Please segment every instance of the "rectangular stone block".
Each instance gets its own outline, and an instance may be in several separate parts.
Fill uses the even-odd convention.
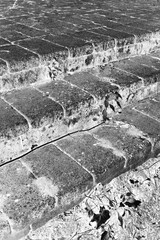
[[[160,98],[160,94],[158,94],[157,98],[152,97],[148,99],[142,100],[136,107],[135,105],[135,109],[136,109],[141,112],[150,117],[157,120],[158,122],[160,119],[160,104],[159,100],[157,103],[156,99]]]
[[[97,32],[91,31],[81,30],[83,31],[78,31],[74,33],[71,34],[70,37],[74,37],[82,39],[86,41],[94,44],[96,50],[107,50],[109,48],[114,46],[115,45],[114,38],[109,36],[110,35],[106,36],[102,35],[104,34],[97,34]]]
[[[44,95],[38,91],[32,88],[26,88],[22,89],[16,90],[4,94],[4,98],[13,106],[17,109],[28,118],[29,121],[31,125],[35,128],[42,126],[51,125],[53,124],[55,120],[59,119],[60,120],[63,116],[63,109],[61,105],[54,101],[48,98]]]
[[[114,92],[118,90],[118,87],[106,81],[102,81],[97,77],[87,72],[82,72],[80,73],[76,73],[76,74],[65,77],[65,81],[66,80],[72,84],[76,85],[82,89],[92,94],[97,98],[99,99],[103,99],[107,94]]]
[[[140,112],[135,110],[132,108],[127,107],[125,108],[124,108],[121,114],[117,115],[116,115],[114,119],[120,121],[130,124],[134,126],[148,136],[152,139],[157,139],[159,135],[160,129],[160,123],[152,118],[149,117]]]
[[[33,223],[33,228],[37,228],[39,226],[44,224],[48,220],[52,218],[57,214],[68,209],[78,203],[84,197],[84,193],[88,190],[93,187],[93,181],[92,176],[75,161],[55,146],[51,144],[35,151],[31,153],[25,157],[21,159],[22,163],[32,172],[35,177],[33,182],[41,194],[43,196],[47,195],[56,199],[55,205],[52,205],[52,210],[46,206],[46,209],[43,215],[36,219],[34,225]]]
[[[43,38],[55,44],[57,44],[69,49],[70,55],[72,57],[78,57],[78,56],[91,54],[93,52],[93,48],[92,44],[81,39],[78,39],[70,36],[68,35],[62,34],[57,36],[52,35],[48,35]]]
[[[141,164],[149,158],[151,153],[151,143],[139,132],[136,133],[136,129],[131,126],[121,123],[123,124],[119,124],[112,126],[105,126],[105,125],[96,129],[91,130],[91,132],[96,139],[104,144],[108,142],[109,141],[112,149],[115,154],[123,156],[125,159],[125,163],[124,168],[129,169],[131,169]]]
[[[68,56],[68,50],[65,48],[61,46],[54,44],[51,43],[47,41],[37,38],[33,38],[31,39],[27,39],[23,41],[23,40],[18,42],[19,45],[28,49],[40,55],[43,60],[46,61],[50,61],[57,57],[61,57],[64,58]]]
[[[38,55],[18,46],[14,45],[6,45],[4,46],[0,46],[0,58],[3,60],[7,61],[11,72],[15,72],[19,71],[24,70],[35,67],[39,65],[39,60]]]
[[[4,138],[9,139],[16,136],[20,135],[27,132],[28,128],[28,124],[25,118],[16,111],[8,104],[2,99],[0,97],[0,138],[2,139]]]
[[[87,111],[87,108],[90,108],[91,105],[94,101],[93,97],[88,93],[76,87],[65,81],[61,80],[57,81],[53,81],[47,84],[46,84],[39,86],[39,89],[50,96],[62,105],[63,105],[64,108],[66,112],[67,116],[71,116],[78,111],[82,113],[83,110]]]
[[[19,234],[22,237],[29,232],[30,227],[29,226],[37,220],[41,218],[46,212],[50,212],[55,206],[55,195],[51,194],[44,190],[41,190],[41,187],[36,184],[37,179],[31,171],[21,164],[22,163],[18,161],[11,164],[4,166],[0,168],[0,179],[1,198],[0,200],[1,208],[3,212],[7,218],[9,225],[10,231],[6,237],[9,239],[19,239]]]
[[[102,143],[89,134],[85,133],[78,133],[71,136],[72,137],[67,137],[55,143],[62,151],[66,152],[69,156],[73,157],[76,161],[91,173],[94,177],[94,181],[98,183],[99,182],[108,182],[123,171],[124,163],[125,165],[125,160],[123,156],[121,155],[119,156],[115,154],[114,153],[113,149],[111,149],[108,143]]]
[[[144,82],[144,85],[148,85],[152,83],[159,82],[160,80],[160,71],[156,69],[151,66],[146,66],[144,63],[144,66],[142,61],[141,65],[138,61],[135,60],[138,58],[134,57],[136,58],[132,58],[129,60],[122,60],[118,62],[113,63],[113,65],[114,67],[124,71],[126,71],[135,75],[139,77],[143,78]]]

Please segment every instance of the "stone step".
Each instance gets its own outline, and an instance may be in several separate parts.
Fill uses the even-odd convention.
[[[0,145],[1,151],[0,162],[4,163],[29,151],[35,147],[46,143],[56,138],[72,132],[93,127],[99,124],[103,121],[110,121],[117,112],[122,112],[122,109],[127,106],[143,99],[159,91],[160,87],[160,52],[158,51],[150,54],[119,61],[102,67],[93,68],[82,72],[69,75],[60,80],[54,80],[51,82],[36,85],[1,93],[0,96],[0,121]]]
[[[0,171],[0,180],[1,196],[0,200],[1,212],[0,225],[2,226],[0,232],[1,239],[17,240],[28,234],[32,229],[32,232],[46,223],[49,219],[53,218],[58,214],[67,210],[79,203],[98,183],[104,184],[109,183],[112,179],[129,170],[134,169],[143,163],[148,159],[155,157],[160,153],[160,123],[159,119],[160,101],[160,93],[125,108],[121,113],[117,113],[111,122],[102,124],[87,131],[76,132],[57,140],[31,152],[14,161],[1,166]]]
[[[78,6],[74,6],[75,14],[71,14],[70,9],[73,7],[71,2],[68,2],[68,15],[59,2],[56,4],[56,8],[52,6],[53,9],[49,11],[45,1],[31,5],[24,2],[17,3],[21,5],[20,12],[16,13],[16,5],[12,8],[10,0],[8,4],[4,3],[1,8],[2,16],[0,20],[1,25],[0,46],[0,92],[4,92],[19,88],[21,88],[39,83],[50,82],[54,79],[60,79],[67,74],[102,65],[119,60],[130,57],[149,53],[160,46],[159,37],[159,13],[156,4],[154,8],[149,2],[147,6],[142,3],[136,9],[129,1],[125,6],[121,3],[102,2],[101,8],[95,3],[91,4],[86,2],[79,3],[82,7],[81,11]],[[6,11],[2,11],[3,7]]]

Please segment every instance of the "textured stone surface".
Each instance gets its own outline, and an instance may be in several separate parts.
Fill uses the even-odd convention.
[[[45,125],[51,124],[57,119],[61,119],[63,115],[63,110],[61,105],[52,100],[48,98],[44,95],[36,90],[32,88],[24,88],[26,89],[12,91],[5,94],[4,97],[6,100],[28,118],[30,123],[33,127],[37,127]]]
[[[108,82],[104,82],[100,80],[100,79],[93,75],[87,72],[81,72],[83,73],[78,73],[71,76],[69,76],[65,77],[65,81],[66,80],[72,84],[76,85],[82,89],[86,91],[87,91],[92,94],[99,99],[101,99],[105,97],[105,95],[106,95],[119,89],[118,88],[118,87],[114,85],[112,85]]]
[[[15,136],[25,133],[28,129],[28,124],[25,118],[17,112],[2,99],[0,99],[0,137],[9,139]]]
[[[0,58],[8,62],[10,69],[10,71],[15,72],[30,68],[37,66],[38,66],[38,56],[34,53],[30,52],[25,49],[19,47],[15,45],[8,45],[4,46],[0,46]]]
[[[65,47],[69,49],[70,55],[72,57],[76,57],[87,54],[91,54],[93,52],[93,48],[92,44],[81,39],[76,38],[72,37],[72,38],[68,35],[63,34],[58,36],[54,35],[56,36],[50,34],[46,36],[43,38],[53,43],[58,44]]]
[[[157,138],[159,136],[160,128],[160,123],[152,118],[149,118],[151,117],[145,115],[142,113],[131,108],[124,108],[122,113],[119,115],[115,116],[115,119],[121,121],[128,123],[135,126],[135,127],[139,129],[148,135],[153,138]]]
[[[36,184],[36,179],[34,175],[23,166],[19,161],[10,165],[5,166],[0,169],[0,181],[1,197],[0,206],[2,211],[8,218],[8,220],[11,230],[10,234],[16,235],[16,231],[18,236],[22,230],[23,232],[27,227],[29,232],[29,225],[33,222],[40,218],[46,211],[50,211],[55,205],[55,197],[48,194],[42,194]],[[9,237],[7,233],[6,237]]]
[[[61,80],[57,81],[53,81],[50,83],[40,86],[39,89],[50,96],[58,102],[63,105],[67,115],[70,116],[74,114],[75,112],[79,111],[79,112],[84,110],[85,107],[86,111],[90,106],[93,101],[93,98],[89,93],[85,92],[78,88],[65,81]]]
[[[125,163],[125,158],[121,155],[116,155],[113,150],[107,142],[103,144],[99,141],[97,141],[94,137],[89,134],[85,134],[81,133],[83,134],[75,134],[71,136],[57,142],[56,145],[70,156],[72,157],[88,170],[90,172],[93,174],[96,182],[102,181],[107,182],[115,176],[122,171]]]
[[[57,213],[65,210],[70,207],[74,205],[83,197],[83,193],[92,187],[93,181],[91,175],[68,156],[58,149],[53,145],[49,145],[42,148],[32,153],[25,157],[21,160],[24,165],[29,169],[30,169],[34,176],[36,177],[35,184],[43,196],[44,195],[48,195],[52,197],[55,197],[56,201],[56,206],[52,208],[52,210],[46,212],[46,215],[42,216],[40,221],[34,224],[34,227],[38,227],[38,225],[42,225],[45,221],[52,217]]]
[[[129,169],[133,168],[137,165],[139,165],[149,158],[151,151],[151,143],[143,137],[143,133],[142,135],[137,131],[136,133],[136,129],[132,128],[128,125],[123,124],[119,126],[105,126],[91,131],[94,137],[105,144],[108,140],[111,144],[111,148],[115,149],[115,153],[120,154],[125,157],[126,162],[125,163],[125,168]]]
[[[68,55],[68,53],[67,49],[61,46],[54,44],[51,43],[47,41],[40,39],[36,38],[32,38],[32,39],[23,40],[18,42],[19,45],[32,51],[40,55],[41,55],[42,59],[47,61],[51,61],[53,59],[57,57],[64,57]]]

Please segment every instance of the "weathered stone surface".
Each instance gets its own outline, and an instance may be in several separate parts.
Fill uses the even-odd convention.
[[[149,117],[140,112],[128,107],[129,108],[124,108],[122,113],[119,115],[115,116],[115,119],[121,121],[128,123],[134,126],[138,129],[142,131],[149,136],[154,139],[156,139],[159,137],[160,129],[160,123],[152,118]]]
[[[151,83],[159,82],[160,80],[160,70],[158,70],[154,68],[151,66],[146,66],[144,62],[144,66],[142,61],[141,65],[138,61],[136,63],[136,57],[129,60],[124,60],[117,62],[116,61],[113,65],[114,67],[128,72],[136,75],[143,78],[144,79],[144,83],[145,85],[149,85]]]
[[[9,65],[10,69],[11,72],[15,72],[30,68],[38,66],[38,64],[39,60],[37,55],[36,54],[26,50],[18,46],[14,45],[8,45],[4,46],[0,46],[0,58],[3,60],[7,61]]]
[[[78,86],[79,87],[84,90],[87,91],[92,94],[99,99],[105,98],[104,97],[104,96],[110,93],[118,90],[118,87],[114,85],[112,85],[108,82],[101,81],[99,78],[87,72],[83,72],[81,73],[77,73],[73,75],[65,77],[65,81],[66,80],[71,83]]]
[[[53,43],[58,44],[65,47],[69,49],[70,55],[72,57],[76,57],[87,54],[91,54],[93,52],[93,48],[92,44],[81,39],[79,39],[72,37],[72,38],[69,36],[64,34],[57,36],[51,35],[51,34],[46,36],[43,38]]]
[[[23,236],[27,234],[27,228],[29,232],[29,225],[42,217],[44,213],[49,212],[55,207],[55,196],[47,193],[42,193],[36,183],[37,179],[30,170],[27,170],[25,166],[23,166],[19,161],[0,168],[0,184],[1,194],[0,207],[3,212],[7,217],[8,222],[10,227],[10,234],[6,234],[7,239],[18,239]],[[22,235],[23,231],[25,233]]]
[[[99,34],[96,33],[98,32],[93,32],[84,30],[82,31],[78,31],[72,34],[71,37],[74,37],[82,39],[88,42],[89,42],[93,43],[95,47],[98,47],[97,49],[99,50],[99,45],[101,46],[100,50],[106,50],[110,47],[113,47],[115,43],[114,42],[114,38],[109,36],[109,34],[107,37]]]
[[[51,43],[47,41],[41,39],[35,38],[31,38],[33,39],[29,39],[23,40],[18,42],[19,45],[28,49],[38,54],[42,57],[43,60],[50,61],[57,57],[64,57],[68,56],[68,50],[65,48],[61,46],[54,44]]]
[[[50,80],[50,69],[46,66],[42,65],[38,67],[33,68],[25,71],[22,71],[14,73],[8,73],[4,71],[7,69],[7,66],[5,62],[1,61],[0,60],[1,68],[1,74],[3,75],[0,79],[0,91],[2,92],[11,90],[17,88],[25,87],[36,82],[44,82],[44,78],[46,81]]]
[[[131,169],[141,164],[149,158],[151,151],[151,143],[143,137],[143,133],[142,136],[139,131],[136,132],[136,128],[134,128],[126,124],[123,124],[119,126],[103,126],[101,127],[91,131],[94,137],[100,141],[105,144],[106,141],[106,144],[109,140],[111,147],[115,153],[116,155],[116,150],[118,155],[122,155],[125,159],[126,160],[125,164],[125,168],[127,169]]]
[[[16,90],[9,92],[4,95],[4,98],[12,105],[21,112],[29,119],[30,123],[33,127],[39,127],[45,125],[43,126],[50,124],[51,126],[53,122],[57,119],[61,119],[63,115],[63,109],[61,105],[50,99],[38,91],[32,88],[26,88],[24,89]]]
[[[17,136],[24,133],[28,130],[28,124],[25,118],[17,112],[2,99],[0,99],[0,137],[3,138],[7,138],[9,139],[15,136]]]
[[[122,46],[127,44],[131,44],[134,43],[134,36],[133,34],[129,34],[125,32],[123,32],[117,31],[111,28],[103,27],[105,28],[99,28],[90,30],[93,31],[95,33],[96,33],[102,37],[103,35],[106,36],[110,37],[112,39],[116,39],[116,45],[118,46]]]
[[[68,156],[57,148],[56,146],[52,145],[47,146],[33,152],[25,157],[21,160],[24,165],[29,169],[30,169],[33,174],[36,178],[34,183],[40,191],[42,195],[48,195],[53,197],[54,196],[56,200],[56,206],[51,209],[53,210],[48,211],[42,216],[40,221],[35,222],[33,226],[35,228],[43,224],[47,220],[52,217],[57,213],[64,211],[68,208],[74,205],[83,198],[83,193],[92,187],[93,183],[93,180],[90,174],[80,166],[73,160]]]
[[[91,103],[94,101],[93,97],[89,94],[85,92],[65,81],[61,80],[57,81],[53,81],[47,84],[39,86],[39,89],[50,96],[58,102],[63,105],[67,115],[70,116],[76,112],[77,111],[81,111],[90,107]]]
[[[19,32],[17,32],[13,30],[7,30],[7,29],[3,31],[1,35],[2,37],[8,40],[8,43],[13,42],[19,40],[21,40],[27,38],[27,36],[22,34]]]
[[[121,155],[116,155],[113,150],[108,143],[109,142],[103,143],[100,141],[98,141],[92,136],[90,134],[78,133],[57,142],[56,143],[56,144],[61,150],[65,152],[70,156],[72,157],[83,166],[90,172],[92,173],[94,177],[96,182],[108,182],[114,177],[122,171],[124,170],[125,158]]]
[[[14,30],[23,34],[26,36],[32,37],[34,37],[32,38],[41,36],[45,35],[45,31],[40,30],[32,27],[21,24],[17,24],[19,23],[12,25],[12,29],[14,29]],[[10,29],[11,28],[10,26],[6,29]]]
[[[148,99],[146,101],[146,99],[140,102],[135,108],[136,109],[145,114],[151,117],[152,118],[154,118],[158,120],[159,122],[160,120],[160,102],[158,102],[155,98],[152,98]],[[158,94],[157,99],[160,98],[160,94]]]

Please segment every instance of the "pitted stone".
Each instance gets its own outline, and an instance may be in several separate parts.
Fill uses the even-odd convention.
[[[77,73],[73,75],[65,77],[65,81],[66,80],[71,83],[92,94],[99,99],[102,99],[106,95],[110,93],[118,90],[118,87],[108,82],[104,81],[102,81],[97,77],[87,72],[80,72],[82,73]]]
[[[95,138],[104,143],[108,141],[111,143],[111,147],[113,147],[113,152],[114,152],[120,155],[121,154],[126,159],[125,166],[123,166],[127,169],[131,169],[141,164],[147,159],[149,158],[151,151],[151,143],[138,133],[138,130],[136,134],[136,129],[131,130],[133,129],[131,128],[133,127],[123,124],[119,126],[103,126],[99,128],[95,129],[91,131],[91,132]]]
[[[0,168],[0,184],[1,194],[0,205],[3,212],[8,218],[11,229],[10,234],[6,235],[7,239],[13,239],[11,237],[15,235],[15,239],[20,239],[19,238],[18,235],[26,229],[29,231],[29,225],[33,223],[38,219],[39,219],[47,212],[49,213],[55,206],[56,201],[54,196],[46,195],[42,194],[39,189],[37,185],[35,184],[36,180],[35,176],[29,171],[18,161]],[[27,232],[24,233],[27,234]]]
[[[85,109],[89,108],[94,101],[93,97],[89,94],[73,86],[69,83],[62,80],[58,80],[60,81],[53,81],[50,83],[43,85],[40,86],[39,89],[50,96],[58,102],[63,105],[64,109],[65,109],[68,116],[70,116],[81,109],[81,111]]]
[[[2,138],[6,138],[10,139],[11,138],[19,135],[24,133],[28,131],[28,124],[25,118],[16,111],[4,101],[5,100],[0,99],[0,137]]]
[[[21,159],[22,163],[29,168],[36,178],[34,182],[39,189],[41,193],[50,195],[51,196],[55,195],[56,201],[56,206],[52,208],[52,210],[45,215],[45,214],[41,217],[41,221],[37,221],[34,225],[35,229],[40,223],[40,225],[50,218],[52,218],[56,213],[64,211],[70,207],[74,205],[83,198],[83,193],[85,192],[93,186],[93,180],[90,174],[72,159],[60,150],[55,146],[51,144],[33,152]]]
[[[32,68],[38,66],[38,60],[39,62],[38,55],[37,55],[25,49],[15,45],[6,45],[4,46],[0,46],[0,58],[3,60],[7,61],[9,65],[10,69],[11,72],[15,72],[30,68]]]
[[[61,57],[66,58],[64,57],[68,56],[68,51],[67,49],[63,47],[49,42],[38,38],[31,38],[33,39],[29,39],[23,40],[18,42],[19,45],[32,51],[38,54],[43,58],[41,59],[48,61],[53,59],[57,57]]]
[[[114,152],[107,143],[103,144],[99,141],[98,141],[92,136],[90,134],[78,133],[57,142],[56,143],[57,146],[72,157],[83,166],[90,172],[94,175],[96,183],[97,182],[108,182],[114,177],[124,171],[123,167],[125,163],[125,160],[123,156],[119,156],[115,154],[114,153]]]
[[[32,88],[25,88],[23,89],[15,90],[4,94],[4,98],[12,105],[28,118],[32,126],[35,127],[45,126],[49,124],[52,125],[53,122],[58,119],[60,120],[63,116],[63,109],[61,105],[52,100],[48,98],[38,91]]]
[[[50,34],[46,36],[43,38],[53,43],[61,45],[69,49],[69,50],[71,57],[76,57],[87,54],[87,55],[92,53],[93,52],[93,48],[92,44],[81,39],[79,39],[72,37],[72,38],[68,35],[63,34],[61,35],[55,36]]]

